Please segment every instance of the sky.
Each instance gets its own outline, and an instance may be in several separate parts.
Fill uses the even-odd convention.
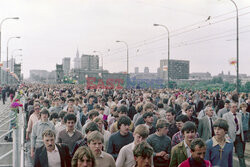
[[[72,61],[76,55],[77,48],[81,54],[92,54],[95,49],[103,57],[104,68],[112,72],[126,71],[126,47],[124,43],[116,43],[117,40],[124,41],[128,44],[129,50],[129,71],[134,72],[134,67],[138,67],[141,73],[146,65],[151,72],[156,72],[160,64],[160,59],[167,59],[168,47],[168,35],[166,30],[162,27],[154,27],[153,24],[156,23],[167,26],[170,32],[170,59],[186,60],[190,60],[190,72],[210,72],[213,76],[221,72],[227,73],[236,74],[235,66],[230,65],[229,61],[236,58],[236,17],[235,7],[230,0],[0,0],[0,21],[7,17],[19,17],[19,20],[8,20],[3,23],[1,30],[2,38],[1,49],[2,60],[6,60],[7,41],[9,37],[17,36],[21,36],[21,39],[12,39],[9,43],[9,53],[16,49],[22,49],[22,51],[14,51],[13,54],[16,58],[16,62],[22,62],[22,70],[25,78],[29,78],[29,70],[34,69],[39,69],[51,71],[56,69],[56,63],[61,64],[64,57],[71,57]],[[250,70],[249,66],[250,60],[250,0],[235,0],[239,10],[239,72],[250,75]]]

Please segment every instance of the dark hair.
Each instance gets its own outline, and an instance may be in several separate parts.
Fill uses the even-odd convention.
[[[176,117],[176,122],[183,122],[184,123],[188,121],[190,119],[185,115],[180,115]]]
[[[198,138],[194,139],[191,143],[190,148],[193,153],[195,151],[195,147],[198,145],[199,148],[206,147],[206,145],[204,141],[200,138]]]
[[[61,100],[57,97],[53,99],[53,101],[57,101]]]
[[[91,132],[95,131],[99,131],[98,126],[95,122],[89,122],[86,127],[85,130],[85,132],[86,134],[91,131]]]
[[[60,111],[59,114],[59,118],[63,119],[64,117],[67,113],[66,111]]]
[[[136,145],[134,149],[133,148],[133,153],[135,157],[146,157],[150,158],[153,154],[153,148],[145,141],[141,142],[140,144]]]
[[[164,105],[162,103],[158,103],[157,107],[158,105],[158,108],[164,108]]]
[[[172,115],[176,115],[176,113],[174,109],[170,107],[170,108],[166,110],[166,113],[171,113]]]
[[[185,110],[186,111],[190,109],[192,109],[194,108],[190,105],[188,105]]]
[[[127,107],[122,105],[123,106],[120,106],[117,110],[118,113],[126,113],[126,115],[128,111]]]
[[[51,102],[47,99],[46,98],[43,102],[49,105],[50,103]]]
[[[69,103],[70,101],[73,102],[76,100],[73,98],[69,98],[68,101]]]
[[[90,95],[88,99],[92,98],[96,98],[95,97],[94,95]]]
[[[130,118],[127,116],[121,116],[118,121],[117,126],[119,130],[120,128],[120,127],[122,124],[127,125],[129,125],[130,127],[131,122]]]
[[[63,97],[60,97],[60,99],[64,102],[67,100]]]
[[[190,121],[188,121],[186,122],[185,122],[181,130],[181,132],[183,135],[185,131],[189,131],[187,132],[192,131],[198,132],[197,131],[196,125],[192,122]]]
[[[230,104],[230,101],[228,100],[226,100],[225,103]]]
[[[213,127],[218,127],[224,129],[224,131],[228,132],[229,125],[228,124],[226,120],[220,118],[218,119],[214,122]]]
[[[51,112],[50,119],[48,120],[52,120],[54,118],[59,118],[58,113],[54,112],[52,114]]]
[[[143,119],[146,119],[148,117],[153,117],[153,113],[151,112],[147,112],[143,114]]]
[[[65,114],[64,121],[66,124],[67,120],[74,120],[72,121],[76,122],[76,116],[73,114],[67,114],[66,116]]]
[[[168,99],[166,98],[163,99],[163,104],[167,104],[168,103]]]
[[[139,103],[136,105],[136,109],[139,114],[143,109],[143,103]]]

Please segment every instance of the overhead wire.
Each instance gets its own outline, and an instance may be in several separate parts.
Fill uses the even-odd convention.
[[[170,32],[170,37],[174,37],[180,35],[193,31],[199,29],[216,24],[230,20],[236,18],[234,17],[231,17],[217,21],[211,23],[211,22],[205,24],[188,30],[177,33],[172,33],[174,32],[182,30],[180,29]],[[167,37],[167,33],[165,33],[158,36],[154,37],[153,37],[149,39],[141,41],[139,41],[135,43],[129,45],[129,49],[139,47],[145,45],[145,43],[152,43],[157,41],[166,39]],[[120,46],[120,48],[112,50],[113,55],[114,54],[119,53],[124,51],[124,48],[121,48]],[[213,17],[214,18],[222,17],[223,16],[231,13],[233,12],[230,12],[223,14]],[[250,14],[250,12],[245,12],[247,13],[240,14],[239,17],[242,16],[244,16]],[[196,25],[197,24],[191,24],[193,25],[186,26],[182,28],[183,29],[187,28],[188,27]],[[246,9],[250,7],[250,6],[245,7],[238,10],[241,10]],[[202,22],[204,22],[203,20]],[[200,22],[199,23],[200,25]],[[160,39],[157,39],[158,38]],[[143,44],[140,44],[141,43]]]

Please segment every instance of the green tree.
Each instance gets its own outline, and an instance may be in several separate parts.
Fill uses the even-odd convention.
[[[245,86],[245,91],[248,92],[250,92],[250,82],[248,82],[250,81],[246,82],[244,88]]]

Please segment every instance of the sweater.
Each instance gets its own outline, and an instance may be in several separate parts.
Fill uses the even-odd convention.
[[[192,158],[188,158],[188,159],[182,162],[178,167],[204,167],[202,166],[207,167],[212,167],[211,163],[209,161],[205,160],[203,162],[201,165],[193,165],[195,164],[191,165],[190,164]]]
[[[62,143],[68,145],[70,153],[72,153],[73,149],[73,147],[76,143],[79,140],[83,139],[83,137],[81,133],[77,130],[76,129],[73,135],[73,136],[70,137],[67,132],[65,128],[64,130],[60,131],[57,138],[56,142],[58,143]]]
[[[158,153],[162,151],[164,151],[168,154],[170,155],[171,153],[171,139],[167,136],[159,136],[155,134],[151,134],[153,135],[150,135],[147,139],[148,144],[153,148],[154,152],[154,153]],[[165,160],[161,157],[156,157],[156,156],[152,159],[154,159],[154,165],[159,166],[168,166],[169,162],[168,160]]]
[[[127,135],[123,136],[120,133],[120,131],[117,132],[112,134],[109,139],[108,147],[107,152],[112,155],[115,160],[116,160],[119,152],[122,147],[132,142],[133,142],[134,138],[132,133],[130,131]]]

